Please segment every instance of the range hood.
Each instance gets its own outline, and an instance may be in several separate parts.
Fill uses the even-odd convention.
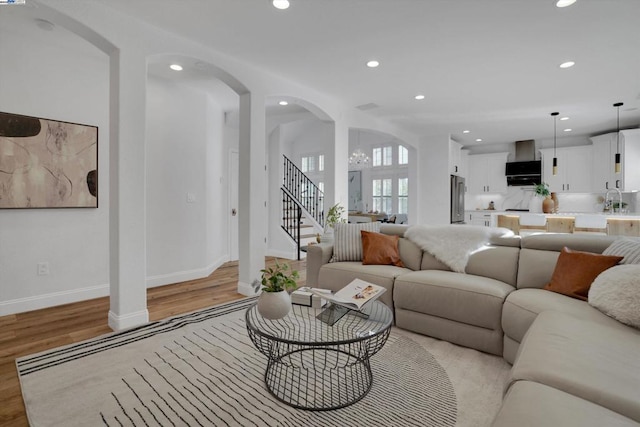
[[[515,161],[506,163],[506,170],[507,184],[510,186],[521,186],[536,185],[542,183],[542,166],[541,161],[535,159],[535,140],[526,140],[524,141],[515,141],[516,150]]]

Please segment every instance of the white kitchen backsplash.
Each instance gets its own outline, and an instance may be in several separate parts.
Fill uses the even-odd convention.
[[[530,186],[517,187],[508,187],[508,192],[505,194],[484,194],[472,195],[467,193],[465,196],[465,210],[487,209],[490,202],[494,202],[495,210],[520,209],[528,209],[530,200],[533,195],[534,187]],[[605,193],[558,193],[559,207],[559,212],[601,212],[604,206],[603,202]],[[637,192],[632,193],[623,193],[623,202],[627,202],[627,207],[630,212],[640,212],[640,199]]]

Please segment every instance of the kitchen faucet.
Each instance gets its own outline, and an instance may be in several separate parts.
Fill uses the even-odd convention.
[[[615,213],[615,208],[613,203],[613,199],[609,199],[609,194],[612,190],[613,191],[618,193],[618,210],[619,214],[621,212],[622,204],[622,195],[621,191],[617,188],[611,188],[606,191],[605,196],[605,210],[610,208],[611,212],[611,213]]]

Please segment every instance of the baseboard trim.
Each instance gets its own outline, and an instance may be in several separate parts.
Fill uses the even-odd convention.
[[[146,282],[147,288],[155,287],[187,281],[203,278],[208,276],[223,264],[229,260],[229,256],[224,256],[205,267],[197,269],[177,272],[161,275],[147,277]]]
[[[266,255],[278,258],[287,259],[292,260],[297,259],[297,255],[296,250],[295,250],[291,252],[279,250],[271,249],[267,249],[267,251]],[[305,252],[301,252],[301,258],[305,258],[306,257],[306,253]]]
[[[109,284],[100,285],[65,291],[44,294],[0,302],[0,316],[8,315],[30,311],[71,303],[98,298],[108,296],[110,293]]]
[[[148,309],[146,309],[120,316],[116,314],[110,310],[108,314],[108,324],[111,329],[117,332],[119,331],[148,323],[149,319]]]
[[[238,281],[237,292],[243,295],[248,296],[254,296],[258,294],[254,289],[252,285],[248,283],[240,281]]]

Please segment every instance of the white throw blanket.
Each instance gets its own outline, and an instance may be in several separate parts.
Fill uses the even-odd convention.
[[[464,273],[470,255],[487,244],[492,237],[505,236],[512,236],[513,232],[505,228],[488,227],[465,225],[431,226],[415,225],[407,229],[404,236],[415,243],[423,250],[431,254],[456,272]]]

